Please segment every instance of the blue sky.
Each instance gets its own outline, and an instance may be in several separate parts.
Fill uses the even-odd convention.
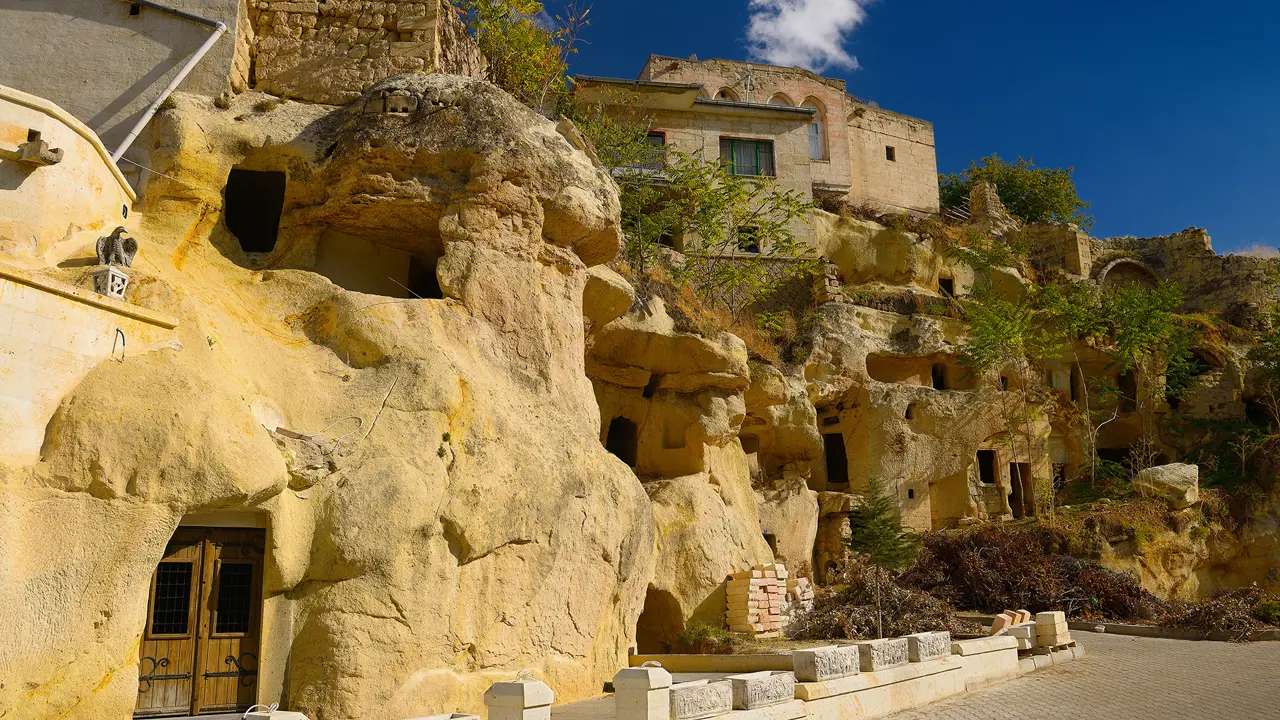
[[[1138,0],[995,0],[983,3],[954,0],[754,0],[758,3],[813,3],[812,12],[834,18],[791,24],[798,37],[781,43],[826,49],[813,57],[830,59],[841,49],[858,60],[859,68],[828,66],[822,74],[847,79],[850,93],[934,123],[940,172],[954,171],[994,151],[1009,159],[1027,155],[1043,166],[1074,166],[1081,196],[1093,202],[1094,236],[1169,234],[1190,226],[1207,227],[1219,252],[1280,243],[1280,3],[1245,0],[1202,2]],[[749,0],[596,0],[573,72],[634,78],[650,53],[748,59]],[[843,20],[853,29],[841,37],[831,30]],[[849,19],[860,7],[866,12],[860,23]]]

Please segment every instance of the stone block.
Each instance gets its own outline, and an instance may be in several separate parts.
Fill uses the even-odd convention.
[[[792,673],[783,671],[764,671],[727,677],[731,683],[733,708],[737,710],[748,710],[775,705],[793,700],[795,696],[795,677]]]
[[[626,668],[618,672],[613,678],[616,720],[667,720],[670,713],[670,688],[672,681],[670,673],[661,667],[647,665],[636,668]]]
[[[1012,637],[1030,640],[1035,639],[1035,625],[1018,625],[1008,629],[1007,634]]]
[[[1057,625],[1062,623],[1066,623],[1065,613],[1061,611],[1048,611],[1037,613],[1035,617],[1036,626],[1045,625]]]
[[[488,720],[550,720],[550,707],[554,700],[554,694],[546,684],[528,677],[523,676],[515,680],[494,683],[484,695],[484,701],[488,709]]]
[[[426,58],[433,57],[435,52],[435,44],[430,42],[390,42],[389,47],[390,57],[407,57]]]
[[[794,673],[797,680],[803,682],[818,682],[857,674],[860,670],[858,645],[833,645],[794,651],[792,655]]]
[[[861,672],[875,672],[909,663],[908,644],[907,639],[899,638],[882,639],[862,641],[854,643],[859,649],[859,659]]]
[[[271,11],[276,12],[286,12],[316,14],[319,12],[319,1],[314,1],[294,2],[272,2],[270,6]]]
[[[908,642],[908,658],[910,662],[922,662],[947,657],[951,654],[951,637],[949,632],[941,631],[910,634],[903,637]]]
[[[1001,612],[1001,614],[995,616],[988,634],[993,636],[1005,633],[1008,628],[1016,624],[1014,618]]]
[[[673,684],[669,690],[671,720],[697,720],[730,713],[733,708],[733,696],[732,683],[726,680],[712,683],[705,680]]]

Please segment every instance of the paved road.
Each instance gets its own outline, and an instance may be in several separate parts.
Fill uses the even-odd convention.
[[[1036,672],[1004,684],[891,716],[891,720],[1078,720],[1280,720],[1280,642],[1238,644],[1157,639],[1077,632],[1074,637],[1087,649],[1085,659]]]

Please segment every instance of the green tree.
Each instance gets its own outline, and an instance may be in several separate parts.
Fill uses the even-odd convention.
[[[589,24],[590,6],[582,11],[572,2],[561,15],[547,17],[542,2],[535,0],[456,0],[456,8],[487,61],[490,80],[525,104],[540,112],[553,115],[565,106],[569,97],[567,80],[568,60],[575,53],[580,31]]]
[[[1131,402],[1138,413],[1141,431],[1139,454],[1135,459],[1135,470],[1142,470],[1154,455],[1155,433],[1150,421],[1156,404],[1164,395],[1156,385],[1162,381],[1162,372],[1172,352],[1179,351],[1176,344],[1179,328],[1175,314],[1183,302],[1182,290],[1177,284],[1166,282],[1153,286],[1137,284],[1106,287],[1103,292],[1100,310],[1109,325],[1107,352],[1113,357],[1112,368],[1122,375],[1129,374],[1134,378],[1132,388],[1120,387],[1119,399]]]
[[[1048,333],[1030,297],[1011,299],[1004,296],[988,282],[979,282],[962,303],[969,325],[967,338],[961,348],[961,363],[978,376],[988,376],[998,383],[1002,372],[1009,371],[1018,376],[1018,396],[1011,405],[1009,391],[1001,392],[1000,397],[1007,427],[1011,455],[1017,457],[1016,437],[1020,429],[1028,458],[1033,455],[1032,402],[1029,392],[1032,366],[1052,354],[1056,347],[1055,339]],[[1035,495],[1053,512],[1053,486],[1048,482]],[[1019,477],[1015,481],[1031,480]]]
[[[1057,338],[1070,354],[1074,379],[1080,386],[1079,397],[1073,399],[1080,403],[1080,410],[1074,418],[1084,424],[1091,487],[1096,483],[1098,468],[1096,442],[1099,429],[1119,416],[1119,404],[1113,407],[1109,417],[1103,411],[1092,406],[1093,397],[1115,400],[1117,388],[1106,376],[1095,376],[1085,372],[1080,353],[1080,346],[1096,346],[1105,339],[1110,329],[1101,307],[1101,291],[1096,285],[1074,282],[1061,285],[1047,285],[1034,287],[1032,297],[1042,322],[1050,335]]]
[[[878,637],[883,637],[883,621],[881,607],[881,573],[901,570],[914,561],[921,547],[920,536],[903,529],[898,505],[879,479],[873,478],[861,505],[856,506],[849,515],[850,531],[848,546],[853,552],[865,555],[875,567],[873,571],[876,603]]]
[[[727,310],[735,322],[742,320],[747,311],[787,281],[814,272],[818,263],[816,251],[796,235],[797,228],[808,219],[814,205],[797,192],[780,188],[772,177],[735,175],[722,163],[648,142],[649,119],[639,108],[639,98],[617,97],[607,104],[575,108],[572,118],[593,145],[602,164],[610,170],[621,190],[624,254],[628,263],[642,275],[663,261],[665,249],[682,237],[681,259],[670,267],[672,278],[679,284],[687,284],[702,300]]]
[[[1280,306],[1272,308],[1267,315],[1264,329],[1257,335],[1254,346],[1249,351],[1247,357],[1252,369],[1257,373],[1259,396],[1276,426],[1280,428]]]
[[[985,180],[993,183],[1006,207],[1012,214],[1026,222],[1047,222],[1074,223],[1087,230],[1093,223],[1093,218],[1085,213],[1091,204],[1080,199],[1072,176],[1074,168],[1040,168],[1030,159],[1019,158],[1015,163],[1010,163],[994,154],[972,163],[962,172],[939,175],[941,202],[945,207],[957,207],[967,201],[974,184]]]

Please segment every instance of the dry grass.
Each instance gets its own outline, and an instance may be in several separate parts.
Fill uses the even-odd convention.
[[[752,356],[776,366],[783,364],[788,346],[797,341],[799,333],[799,323],[791,313],[783,314],[783,325],[780,332],[772,333],[759,329],[756,316],[750,315],[736,319],[726,310],[702,299],[690,287],[676,285],[662,269],[652,269],[641,278],[628,267],[623,265],[614,267],[635,286],[638,298],[661,297],[678,330],[712,338],[722,332],[732,333],[743,340]]]

